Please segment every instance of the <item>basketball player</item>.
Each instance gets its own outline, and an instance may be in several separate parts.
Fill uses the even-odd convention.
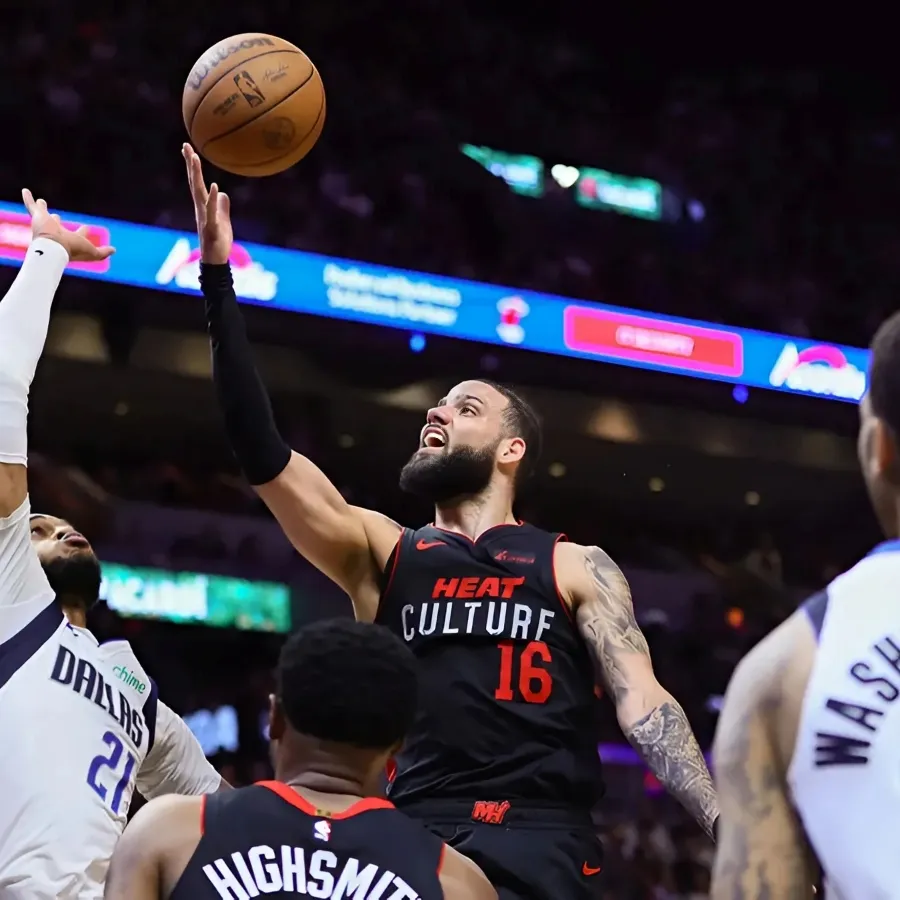
[[[27,489],[27,407],[29,387],[46,338],[52,300],[68,261],[94,261],[108,258],[113,248],[95,248],[81,232],[70,232],[26,191],[22,194],[32,218],[33,238],[17,278],[0,305],[0,735],[0,896],[5,900],[92,900],[102,895],[102,884],[114,846],[123,828],[135,784],[148,796],[172,790],[200,793],[217,789],[220,782],[184,723],[157,701],[157,691],[124,641],[101,646],[84,627],[84,611],[99,589],[99,565],[87,541],[66,523],[46,516],[31,517]]]
[[[477,867],[384,799],[367,799],[375,792],[386,763],[415,717],[417,688],[414,656],[385,628],[338,618],[304,628],[288,639],[279,657],[277,694],[270,699],[270,737],[276,781],[264,782],[223,795],[197,798],[167,797],[150,803],[135,816],[116,849],[106,888],[106,900],[242,900],[261,895],[275,898],[304,895],[320,898],[391,900],[496,900],[497,894]]]
[[[883,323],[872,342],[868,392],[860,404],[859,461],[872,503],[887,540],[811,599],[751,651],[736,669],[726,695],[714,745],[715,771],[723,802],[713,886],[714,898],[790,898],[810,896],[819,871],[824,870],[826,895],[852,900],[897,897],[900,880],[897,761],[900,744],[900,541],[900,314]]]
[[[512,509],[516,486],[536,457],[540,433],[534,413],[514,392],[481,379],[458,384],[428,415],[415,453],[401,473],[401,487],[435,503],[435,524],[418,530],[405,529],[378,513],[350,506],[312,461],[291,451],[278,433],[265,389],[254,367],[227,262],[232,238],[227,197],[205,187],[198,156],[184,145],[201,240],[201,276],[212,345],[214,378],[230,441],[244,472],[296,548],[351,596],[358,620],[381,622],[403,638],[421,660],[423,685],[420,714],[399,755],[390,795],[399,808],[423,820],[480,866],[504,898],[576,898],[595,894],[600,850],[588,815],[600,789],[593,664],[599,668],[625,734],[653,772],[711,834],[717,805],[708,769],[681,706],[656,680],[645,640],[635,620],[629,588],[620,570],[600,548],[579,546],[515,520]]]

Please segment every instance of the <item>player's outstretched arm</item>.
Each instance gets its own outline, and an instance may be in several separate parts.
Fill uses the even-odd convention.
[[[207,191],[198,154],[187,143],[183,148],[201,243],[201,285],[205,299],[213,362],[213,375],[229,441],[245,475],[276,518],[297,550],[352,597],[359,618],[373,619],[376,609],[378,576],[399,536],[399,526],[382,516],[350,506],[321,470],[308,459],[292,451],[278,432],[267,391],[256,369],[234,290],[228,261],[233,239],[228,198],[213,183]]]
[[[440,880],[445,900],[498,900],[497,892],[477,865],[454,849],[446,845],[440,873]]]
[[[793,745],[802,691],[792,689],[799,652],[795,637],[806,625],[793,616],[752,650],[734,672],[727,691],[714,742],[714,762],[721,814],[717,827],[717,844],[711,895],[714,900],[753,900],[763,897],[779,900],[812,897],[816,871],[800,822],[790,802],[786,777],[789,757],[787,745]]]
[[[167,796],[151,801],[138,812],[126,828],[115,849],[105,883],[104,900],[158,900],[169,896],[183,873],[202,836],[203,798]]]
[[[630,589],[623,572],[601,548],[562,543],[557,547],[560,582],[571,603],[580,633],[590,649],[616,711],[623,733],[661,783],[683,804],[711,837],[718,811],[715,789],[702,752],[681,705],[659,683],[654,673],[647,643],[635,619]]]
[[[24,190],[23,199],[31,217],[33,238],[16,279],[0,304],[0,581],[0,604],[8,609],[40,598],[49,588],[36,557],[30,547],[27,502],[27,419],[29,390],[47,335],[52,301],[69,260],[100,260],[112,254],[112,248],[99,248],[90,243],[83,231],[73,232],[63,228],[58,218],[50,214],[44,201],[34,199],[30,191]],[[0,644],[26,623],[27,614],[20,621],[7,615],[0,630]]]

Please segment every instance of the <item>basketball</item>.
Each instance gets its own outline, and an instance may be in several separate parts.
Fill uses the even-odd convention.
[[[310,59],[296,46],[278,37],[259,33],[246,33],[224,39],[205,52],[193,67],[185,85],[182,104],[185,125],[196,151],[216,166],[234,174],[257,177],[280,173],[300,161],[314,146],[322,131],[326,110],[325,94],[321,77]]]

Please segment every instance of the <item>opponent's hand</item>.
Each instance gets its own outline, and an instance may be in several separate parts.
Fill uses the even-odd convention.
[[[59,243],[67,252],[71,261],[80,262],[104,261],[116,251],[109,245],[97,246],[88,239],[88,226],[82,226],[76,230],[71,230],[63,226],[58,215],[49,213],[46,202],[42,199],[35,200],[30,190],[23,188],[22,195],[24,204],[31,218],[33,238],[44,237]]]
[[[233,232],[230,217],[230,201],[227,195],[219,191],[217,184],[213,183],[208,190],[205,184],[200,158],[189,143],[184,143],[182,153],[186,163],[188,178],[193,200],[202,261],[211,264],[223,264],[229,261],[233,240]]]

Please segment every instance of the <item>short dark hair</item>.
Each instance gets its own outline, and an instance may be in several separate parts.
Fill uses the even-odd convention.
[[[872,340],[868,390],[872,412],[886,423],[896,437],[900,438],[900,313],[895,313],[880,326]]]
[[[360,623],[348,618],[336,618],[313,623],[290,636],[282,648],[277,669],[277,696],[288,723],[297,732],[323,740],[371,750],[386,750],[401,741],[412,724],[417,711],[417,678],[415,657],[399,638],[382,626]]]
[[[504,412],[504,421],[511,434],[524,440],[526,444],[526,452],[522,460],[519,471],[520,480],[533,474],[542,450],[542,428],[540,419],[531,405],[519,394],[506,385],[486,379],[477,380],[491,387],[507,399],[508,404]]]

